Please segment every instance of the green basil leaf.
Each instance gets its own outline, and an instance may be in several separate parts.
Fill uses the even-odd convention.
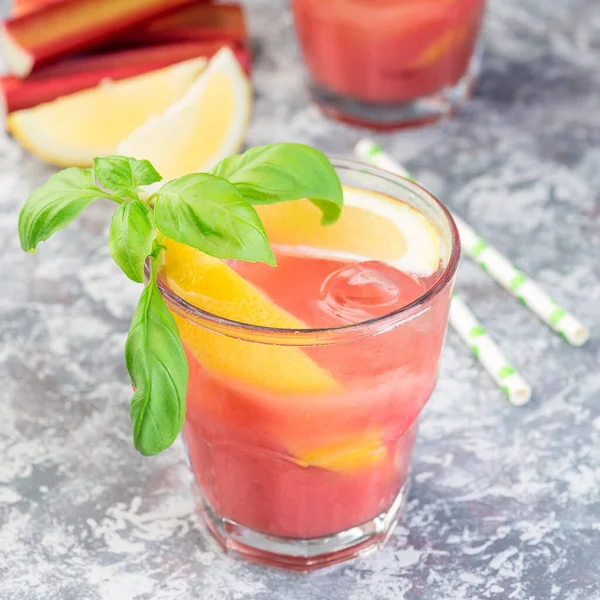
[[[154,202],[155,222],[158,230],[168,238],[193,247],[218,258],[233,258],[253,262],[263,262],[274,265],[275,259],[270,247],[264,228],[254,208],[244,200],[237,188],[224,179],[204,173],[195,173],[181,177],[166,184],[149,199]]]
[[[111,156],[102,158],[95,158],[93,162],[95,175],[100,183],[105,189],[113,191],[119,195],[134,199],[138,197],[138,189],[140,186],[147,185],[161,181],[162,178],[152,165],[148,160],[139,160],[132,158],[121,156]]]
[[[44,184],[33,191],[26,201],[19,215],[18,230],[22,248],[27,251],[34,251],[40,242],[46,240],[57,231],[63,228],[79,215],[92,201],[106,195],[95,184],[94,170],[71,167],[54,175]]]
[[[331,224],[339,218],[343,204],[343,196],[340,181],[332,165],[323,153],[309,146],[295,143],[280,143],[253,148],[240,155],[233,156],[223,160],[212,170],[213,174],[227,179],[236,186],[246,200],[252,204],[267,204],[303,198],[307,198],[320,208],[323,214],[322,225]]]
[[[152,209],[146,204],[138,199],[122,203],[113,214],[109,235],[109,250],[115,262],[129,278],[136,282],[143,282],[143,271],[145,259],[151,254],[156,233],[153,221]]]
[[[188,363],[179,336],[175,320],[168,310],[154,280],[143,291],[131,323],[125,349],[125,357],[128,371],[135,391],[131,401],[130,413],[133,429],[134,444],[140,453],[146,456],[154,455],[169,447],[174,441],[182,428],[185,416],[185,399],[188,376]]]

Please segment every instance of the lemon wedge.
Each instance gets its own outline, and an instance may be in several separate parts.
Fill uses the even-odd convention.
[[[395,200],[387,195],[343,185],[344,206],[340,219],[330,226],[320,226],[321,211],[307,200],[302,200],[255,207],[265,227],[271,245],[299,247],[299,251],[306,253],[313,249],[322,257],[355,260],[378,260],[383,261],[400,270],[420,276],[429,276],[435,273],[439,267],[442,250],[441,238],[438,232],[423,214],[407,203]]]
[[[208,170],[223,158],[237,152],[242,144],[251,109],[251,90],[249,81],[229,47],[223,47],[211,60],[207,68],[180,100],[171,106],[163,113],[143,124],[118,146],[116,153],[141,159],[148,159],[166,180],[193,172]]]
[[[59,166],[91,166],[94,157],[112,154],[116,145],[153,116],[161,113],[181,97],[206,66],[206,58],[197,58],[141,75],[117,81],[108,80],[93,88],[65,96],[33,108],[14,112],[7,117],[7,128],[18,142],[33,154],[52,164]]]
[[[291,346],[279,346],[249,342],[211,331],[174,313],[182,341],[188,350],[205,369],[224,378],[233,384],[238,383],[284,395],[312,394],[340,390],[341,386],[300,348]],[[234,271],[224,262],[182,244],[167,240],[165,258],[161,272],[161,276],[170,289],[191,304],[210,313],[229,319],[257,325],[289,329],[306,328],[303,323],[277,306]]]

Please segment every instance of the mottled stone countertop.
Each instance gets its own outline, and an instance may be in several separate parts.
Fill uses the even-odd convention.
[[[570,348],[471,264],[462,265],[457,287],[534,387],[535,397],[524,409],[511,408],[452,332],[448,336],[439,383],[422,421],[407,512],[385,550],[343,567],[306,576],[262,568],[226,558],[200,524],[193,510],[181,444],[153,459],[143,459],[131,447],[128,412],[130,390],[122,358],[123,341],[139,289],[111,264],[106,247],[109,207],[100,203],[33,257],[20,251],[16,234],[16,213],[27,194],[53,171],[0,133],[0,600],[417,600],[511,599],[600,600],[600,192],[600,6],[596,0],[492,0],[487,23],[484,72],[471,104],[455,119],[423,129],[378,136],[379,140],[440,196],[593,328],[594,336],[583,349]],[[362,132],[324,119],[308,102],[286,2],[276,0],[248,2],[251,29],[256,42],[255,109],[247,140],[252,145],[278,140],[310,142],[331,153],[348,155]]]

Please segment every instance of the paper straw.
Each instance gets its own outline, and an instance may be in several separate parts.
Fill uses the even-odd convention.
[[[480,236],[461,218],[453,214],[459,233],[462,247],[466,255],[470,258],[512,295],[569,343],[575,346],[582,346],[589,338],[589,330],[575,317],[550,297],[537,283],[515,267],[503,255]],[[405,168],[384,152],[378,144],[369,140],[361,140],[356,146],[355,151],[358,157],[379,167],[414,180]]]
[[[526,404],[531,398],[531,388],[516,371],[504,356],[501,350],[467,306],[455,293],[452,298],[449,319],[450,326],[457,332],[459,336],[470,349],[481,364],[504,393],[512,404],[519,406]],[[387,155],[373,142],[363,140],[357,144],[355,151],[359,157],[374,164],[379,167],[414,180],[408,171]]]
[[[530,387],[507,360],[500,349],[467,306],[455,293],[452,299],[449,316],[449,321],[451,326],[470,349],[478,360],[505,394],[512,405],[521,406],[529,402],[532,392]]]
[[[467,255],[506,290],[532,312],[570,344],[577,347],[582,346],[589,338],[589,330],[574,316],[556,302],[532,279],[519,270],[497,250],[483,239],[467,224],[461,219],[453,214],[460,235],[462,247]]]

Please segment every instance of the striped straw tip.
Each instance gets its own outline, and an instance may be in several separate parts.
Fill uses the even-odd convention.
[[[578,347],[583,346],[588,340],[590,336],[590,330],[577,319],[570,314],[566,314],[559,324],[559,331],[564,338],[572,345]]]
[[[511,404],[515,406],[522,406],[528,403],[531,399],[532,395],[532,391],[530,387],[523,381],[522,383],[509,390],[508,394],[508,398]]]

